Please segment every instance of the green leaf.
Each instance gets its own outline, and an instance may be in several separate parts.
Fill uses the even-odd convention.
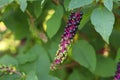
[[[27,53],[23,54],[23,53],[18,55],[17,57],[17,61],[18,60],[20,64],[24,64],[28,62],[31,62],[37,59],[39,55],[40,50],[39,46],[40,48],[40,45],[36,45],[38,44],[35,45],[30,49],[29,50]]]
[[[68,80],[85,80],[82,78],[80,78],[84,76],[81,76],[77,70],[74,70],[70,76],[69,76]]]
[[[99,2],[99,0],[96,0],[96,2]]]
[[[120,0],[113,0],[114,2],[119,3]]]
[[[65,0],[64,3],[65,10],[68,11],[68,7],[70,2],[70,0]]]
[[[79,26],[79,30],[83,28],[85,25],[90,19],[91,11],[87,12],[86,14],[84,14]]]
[[[47,78],[49,78],[44,80],[61,80],[59,78],[52,76],[48,76]]]
[[[26,80],[38,80],[37,76],[34,71],[32,71],[28,73]]]
[[[94,10],[92,13],[91,17],[91,21],[94,26],[96,31],[100,34],[107,43],[109,43],[109,38],[112,32],[113,26],[115,19],[113,13],[109,11],[105,8],[104,7],[100,7],[95,9]]]
[[[56,34],[59,29],[61,25],[61,21],[63,14],[63,10],[62,6],[57,6],[55,10],[55,12],[51,18],[47,21],[47,33],[49,37],[50,38],[51,38]]]
[[[95,0],[71,0],[70,4],[69,5],[69,10],[82,7],[86,5],[90,4]]]
[[[17,11],[16,9],[16,11],[11,8],[11,9],[8,10],[4,12],[3,18],[2,19],[8,29],[10,29],[14,34],[16,39],[22,39],[29,36],[30,34],[29,27],[28,23],[27,16],[18,9]]]
[[[33,4],[34,5],[33,8],[34,9],[34,13],[37,18],[41,15],[43,7],[45,6],[45,1],[47,0],[41,0],[39,1],[34,1]]]
[[[0,0],[0,7],[4,7],[5,5],[9,4],[15,0]]]
[[[27,0],[18,0],[20,5],[20,9],[24,12],[27,7]]]
[[[61,68],[63,69],[58,69],[50,72],[50,74],[59,78],[62,80],[63,80],[67,77],[65,76],[68,76],[68,73],[67,73],[65,68]]]
[[[43,75],[47,75],[49,73],[50,67],[50,61],[47,53],[45,49],[41,46],[39,46],[39,51],[38,49],[39,53],[39,57],[36,63],[36,71],[38,75],[38,77],[42,77]]]
[[[18,66],[18,63],[16,59],[8,55],[6,55],[1,58],[0,59],[0,64],[9,65],[7,66],[12,65]]]
[[[40,16],[41,12],[41,6],[39,1],[36,1],[33,3],[37,2],[36,3],[34,6],[34,13],[37,18]]]
[[[75,60],[82,65],[87,68],[92,72],[94,72],[96,65],[96,57],[95,52],[92,46],[87,42],[83,40],[80,40],[76,42],[73,46],[73,54],[72,55]]]
[[[68,78],[68,80],[93,80],[92,76],[93,77],[92,75],[93,74],[88,71],[88,70],[81,67],[83,69],[77,69],[75,68]],[[87,76],[87,77],[86,78],[86,76]]]
[[[20,76],[16,74],[11,74],[13,75],[2,75],[0,78],[0,80],[18,80],[19,79],[20,80]]]
[[[106,8],[110,11],[112,11],[113,5],[113,0],[103,0],[103,2]]]
[[[114,76],[116,68],[115,63],[111,58],[107,58],[99,55],[98,57],[97,55],[97,63],[96,67],[95,74],[102,77],[107,77]]]
[[[43,51],[41,51],[41,55],[40,55],[38,60],[36,64],[37,65],[36,69],[37,73],[39,76],[39,77],[43,77],[41,76],[48,74],[50,69],[50,63],[48,55],[47,55],[45,50]]]
[[[115,57],[115,61],[117,64],[120,60],[120,47],[117,52],[116,59]]]
[[[120,31],[116,30],[113,30],[113,31],[110,38],[110,44],[116,49],[118,49],[120,46]]]
[[[47,53],[45,49],[40,45],[36,44],[29,52],[30,53],[26,53],[29,54],[29,58],[26,58],[29,60],[26,60],[24,56],[24,58],[21,57],[21,59],[23,59],[28,62],[26,64],[22,64],[20,68],[21,68],[21,70],[28,73],[29,72],[33,70],[34,70],[38,77],[38,79],[44,80],[42,78],[42,77],[46,77],[46,75],[48,75],[50,68],[50,61]],[[37,59],[34,58],[34,57],[35,56],[31,55],[32,54],[36,55],[35,58],[37,55]],[[32,57],[35,59],[34,61],[31,59]]]
[[[38,61],[31,61],[33,62],[29,62],[25,64],[20,64],[20,67],[19,67],[22,72],[28,73],[32,71],[35,71],[36,73],[36,65],[37,67],[36,62]]]
[[[55,41],[50,43],[52,44],[48,44],[51,46],[47,47],[48,48],[48,52],[49,52],[52,59],[54,59],[57,49],[58,49],[59,41],[53,40]]]
[[[59,78],[52,76],[48,75],[44,75],[40,77],[39,80],[61,80]]]

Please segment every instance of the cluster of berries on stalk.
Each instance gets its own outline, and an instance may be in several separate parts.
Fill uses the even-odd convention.
[[[56,56],[53,62],[54,63],[52,63],[50,68],[53,70],[57,68],[56,67],[57,65],[62,63],[66,58],[69,50],[73,41],[73,39],[78,29],[78,25],[79,25],[82,18],[82,14],[83,16],[82,12],[72,12],[67,22],[67,24],[65,28],[64,33],[61,38],[61,39],[58,50],[57,51]]]
[[[22,74],[15,69],[17,68],[11,65],[8,66],[0,64],[0,75],[11,74],[16,74],[21,76]]]
[[[120,80],[120,62],[118,62],[117,66],[117,70],[115,76],[114,75],[114,80]]]

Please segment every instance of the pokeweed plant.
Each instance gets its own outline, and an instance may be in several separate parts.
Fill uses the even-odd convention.
[[[55,59],[51,65],[51,69],[53,70],[57,67],[55,66],[63,62],[66,58],[68,54],[68,52],[70,48],[73,41],[73,39],[78,29],[78,26],[82,18],[82,12],[72,12],[70,16],[68,22],[67,20],[67,24],[65,28],[64,33],[62,36],[62,37],[59,47],[58,51],[57,51]]]
[[[35,0],[0,0],[0,64],[2,64],[0,67],[0,80],[114,80],[119,80],[119,64],[116,71],[116,63],[118,63],[120,56],[120,0]],[[83,11],[84,15],[81,15]],[[69,55],[69,51],[72,53]],[[70,17],[67,19],[68,15]],[[52,69],[53,71],[49,70]]]

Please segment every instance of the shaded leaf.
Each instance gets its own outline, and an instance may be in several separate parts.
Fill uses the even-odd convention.
[[[35,60],[39,57],[40,47],[39,49],[40,45],[37,45],[37,44],[33,46],[28,52],[24,54],[25,53],[22,53],[17,56],[17,60],[18,60],[20,64],[24,64],[28,62],[31,62]]]
[[[113,30],[113,31],[110,37],[110,44],[116,49],[118,49],[120,46],[120,32],[117,30]]]
[[[91,73],[86,69],[81,67],[80,69],[74,69],[73,71],[68,78],[68,80],[93,80],[93,78],[92,73]],[[87,76],[87,77],[86,78],[86,76]]]
[[[34,71],[32,71],[28,73],[26,80],[38,80],[37,76]]]
[[[85,25],[90,19],[91,11],[87,12],[86,14],[84,14],[82,19],[78,28],[79,28],[79,30],[83,28]]]
[[[39,1],[34,1],[33,4],[34,6],[33,7],[35,16],[38,18],[40,16],[42,12],[42,8],[43,8],[45,4],[45,0],[41,0]],[[44,1],[44,3],[41,2]]]
[[[58,69],[54,71],[52,71],[49,73],[53,76],[54,76],[58,77],[60,80],[64,80],[68,74],[67,73],[65,68],[61,69]]]
[[[4,75],[0,77],[0,80],[19,80],[20,78],[20,76],[16,74],[12,74],[14,75]]]
[[[29,27],[27,19],[27,16],[19,10],[19,9],[15,11],[16,10],[10,9],[9,10],[5,12],[2,19],[6,26],[6,27],[12,31],[13,31],[14,34],[16,39],[22,39],[29,36],[30,34]]]
[[[115,57],[115,61],[117,64],[120,60],[120,47],[117,52],[116,59]]]
[[[18,66],[18,63],[16,59],[8,55],[6,55],[1,58],[0,59],[0,64],[9,65],[7,66],[12,65]]]
[[[69,7],[70,0],[65,0],[64,3],[65,10],[68,11],[68,7]]]
[[[96,65],[96,57],[95,52],[92,46],[87,42],[83,40],[80,40],[76,42],[73,47],[73,54],[72,55],[75,60],[82,65],[87,68],[92,72],[94,72]]]
[[[111,58],[107,58],[102,56],[97,56],[97,63],[96,67],[95,74],[100,76],[103,77],[107,77],[114,76],[116,68],[115,63]]]
[[[44,75],[48,75],[50,68],[49,70],[50,65],[50,61],[47,53],[45,49],[40,45],[36,44],[29,52],[30,53],[26,53],[30,55],[29,56],[27,59],[29,60],[24,59],[24,63],[26,61],[28,62],[26,64],[22,64],[21,69],[23,71],[28,73],[29,72],[34,70],[38,77],[38,79],[42,79],[43,75],[45,77]],[[32,54],[37,55],[35,57],[38,57],[36,58],[38,59],[34,58],[36,60],[32,61],[31,62],[32,58],[31,60],[32,56],[34,57],[35,56],[31,55]]]
[[[41,80],[61,80],[59,78],[52,76],[48,75],[44,75],[39,78]]]
[[[48,73],[50,69],[50,61],[47,53],[45,49],[41,46],[39,46],[39,57],[36,63],[36,71],[38,75],[38,78],[43,76],[44,75],[48,74]]]
[[[0,7],[4,7],[5,5],[9,4],[15,0],[0,0]]]

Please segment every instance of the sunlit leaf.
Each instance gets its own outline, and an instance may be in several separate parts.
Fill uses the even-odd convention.
[[[113,13],[109,11],[105,8],[104,7],[100,7],[95,9],[94,10],[92,13],[91,17],[91,21],[95,28],[95,29],[102,37],[108,44],[109,42],[109,38],[112,32],[113,26],[115,19]]]
[[[70,4],[69,5],[69,10],[82,7],[86,5],[90,4],[95,0],[71,0]]]

